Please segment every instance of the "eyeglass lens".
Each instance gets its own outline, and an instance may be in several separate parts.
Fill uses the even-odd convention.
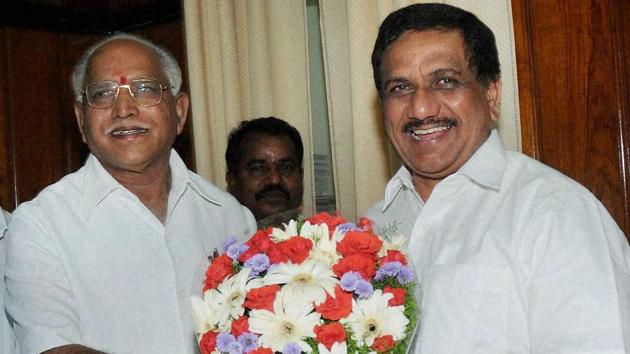
[[[89,105],[95,108],[110,108],[118,97],[120,87],[128,89],[133,100],[140,106],[153,106],[160,102],[163,89],[160,83],[154,80],[143,79],[141,80],[133,80],[127,85],[120,85],[114,81],[102,81],[91,84],[86,87],[86,97]]]

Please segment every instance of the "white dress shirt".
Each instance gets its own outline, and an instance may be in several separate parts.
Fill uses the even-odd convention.
[[[422,208],[410,240],[409,250],[423,289],[422,319],[416,352],[429,353],[623,353],[630,350],[630,250],[626,238],[604,207],[587,189],[558,172],[521,154],[505,150],[495,129],[489,138],[459,171],[440,182]]]
[[[386,186],[384,198],[373,205],[364,215],[373,220],[375,224],[375,229],[378,234],[388,234],[391,236],[401,234],[409,238],[414,225],[423,203],[414,188],[410,172],[403,165],[389,181]]]
[[[5,354],[15,353],[15,342],[12,325],[10,323],[6,314],[4,303],[5,292],[4,273],[6,260],[5,255],[5,240],[4,235],[7,229],[7,223],[10,217],[10,214],[0,208],[0,286],[0,353],[7,353]]]
[[[215,247],[221,249],[225,238],[232,235],[245,240],[255,229],[255,221],[252,214],[231,196],[188,170],[176,152],[172,150],[170,160],[172,186],[169,194],[166,220],[163,225],[138,198],[115,180],[93,155],[89,157],[84,167],[43,190],[36,198],[19,206],[13,214],[8,233],[7,274],[7,310],[16,320],[15,334],[21,349],[27,353],[37,353],[50,348],[75,343],[110,353],[194,353],[198,351],[194,335],[190,301],[191,294],[200,294],[209,256]]]

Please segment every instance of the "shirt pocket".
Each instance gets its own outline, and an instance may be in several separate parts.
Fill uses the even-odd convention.
[[[423,286],[423,317],[421,327],[421,341],[424,352],[445,352],[504,353],[509,351],[508,344],[510,299],[509,282],[509,270],[505,267],[471,263],[453,264],[436,265],[431,268]]]

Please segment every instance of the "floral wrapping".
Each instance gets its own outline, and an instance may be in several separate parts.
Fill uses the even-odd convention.
[[[404,237],[379,237],[373,233],[371,220],[363,218],[355,225],[340,217],[322,213],[300,221],[292,220],[282,228],[269,228],[257,231],[246,243],[240,244],[233,238],[224,244],[224,253],[214,258],[206,273],[203,298],[195,296],[191,299],[195,324],[202,353],[247,353],[251,354],[280,352],[289,354],[305,352],[332,353],[365,353],[380,352],[405,353],[411,343],[419,317],[414,296],[414,274],[402,249]]]

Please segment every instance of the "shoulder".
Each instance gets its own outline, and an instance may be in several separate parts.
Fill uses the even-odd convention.
[[[215,210],[216,213],[223,215],[225,220],[230,220],[236,223],[240,222],[247,227],[248,232],[252,232],[256,230],[256,223],[252,213],[245,207],[239,203],[237,199],[227,192],[220,189],[219,187],[192,171],[188,171],[190,179],[194,187],[201,196],[208,201],[209,207]]]

